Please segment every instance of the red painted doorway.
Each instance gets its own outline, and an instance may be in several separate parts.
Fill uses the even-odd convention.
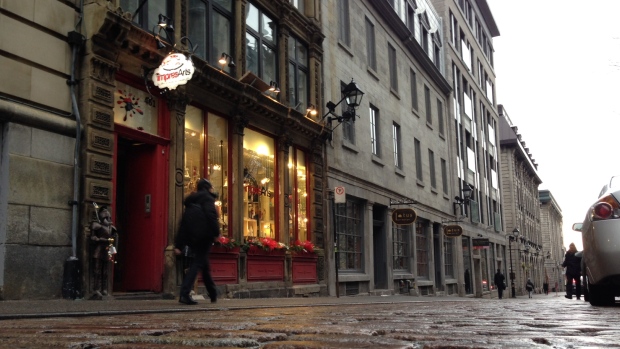
[[[117,228],[119,232],[119,244],[114,271],[114,292],[162,292],[164,250],[166,245],[167,209],[167,155],[168,151],[167,140],[155,136],[143,134],[117,126],[117,132],[115,152],[115,166],[116,170],[114,179],[115,191],[114,203]]]

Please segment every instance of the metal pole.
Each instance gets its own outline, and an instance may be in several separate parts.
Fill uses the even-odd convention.
[[[334,240],[335,262],[335,279],[336,295],[338,299],[339,297],[339,290],[338,265],[339,261],[338,244],[338,238],[336,228],[336,218],[335,197],[332,201],[332,208],[333,228]]]
[[[509,241],[510,261],[511,271],[510,275],[511,283],[511,296],[512,298],[516,298],[515,282],[514,283],[515,276],[513,266],[512,254],[512,250],[511,245],[512,239],[510,236]]]

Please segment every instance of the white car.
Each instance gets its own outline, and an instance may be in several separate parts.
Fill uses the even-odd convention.
[[[608,184],[604,186],[599,195],[599,199],[589,208],[583,223],[577,223],[573,225],[573,230],[582,232],[583,244],[582,269],[584,285],[587,289],[585,298],[594,306],[615,304],[615,297],[620,296],[620,176],[613,176]]]

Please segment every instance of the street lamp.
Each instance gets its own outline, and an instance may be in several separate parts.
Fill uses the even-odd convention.
[[[466,183],[461,191],[463,195],[463,197],[457,196],[454,198],[453,208],[455,216],[457,212],[457,206],[467,206],[471,200],[471,196],[473,191],[473,188],[467,183]]]
[[[356,114],[355,110],[359,107],[364,94],[359,88],[352,78],[351,82],[344,87],[341,92],[343,97],[337,104],[330,101],[326,104],[328,111],[322,118],[322,120],[326,118],[329,125],[329,135],[328,137],[331,141],[331,133],[336,126],[345,121],[352,120],[354,123]],[[346,100],[347,108],[341,115],[337,115],[335,110],[338,105],[344,101]],[[332,121],[337,121],[339,124],[332,128]]]
[[[515,227],[513,231],[512,232],[513,236],[509,236],[509,244],[510,262],[510,266],[511,272],[510,270],[511,290],[511,296],[512,298],[516,298],[515,282],[515,275],[513,267],[512,250],[511,246],[511,242],[514,240],[516,241],[519,235],[519,230]]]

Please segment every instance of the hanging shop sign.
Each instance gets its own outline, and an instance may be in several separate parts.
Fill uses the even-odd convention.
[[[457,237],[462,235],[463,233],[463,229],[461,226],[457,225],[446,225],[448,226],[444,226],[444,235],[448,237]]]
[[[488,249],[490,245],[489,239],[487,238],[473,238],[472,240],[473,248],[476,249]]]
[[[159,67],[154,70],[152,78],[154,85],[161,89],[169,89],[171,90],[176,89],[177,86],[186,84],[193,76],[195,69],[192,61],[185,55],[181,53],[171,53],[164,59]]]
[[[414,223],[417,218],[417,214],[413,209],[407,208],[403,208],[405,209],[397,209],[393,211],[392,215],[392,219],[393,223],[401,225],[409,225],[413,223]]]

